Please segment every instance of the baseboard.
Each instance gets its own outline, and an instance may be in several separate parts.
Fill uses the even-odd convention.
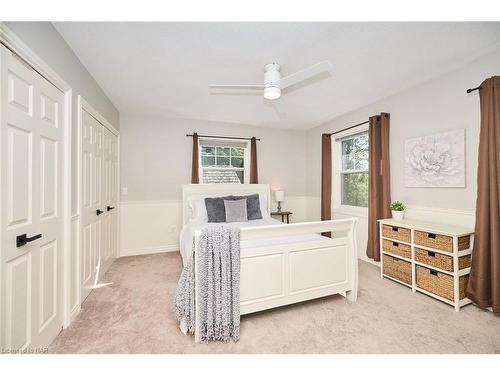
[[[119,204],[120,206],[135,205],[148,205],[169,204],[178,204],[182,205],[182,200],[180,199],[167,199],[163,200],[132,200],[120,201]]]
[[[149,247],[130,249],[122,249],[120,252],[120,257],[130,256],[145,255],[161,253],[168,252],[172,252],[179,251],[179,246],[176,244],[171,244],[171,245],[156,247]]]

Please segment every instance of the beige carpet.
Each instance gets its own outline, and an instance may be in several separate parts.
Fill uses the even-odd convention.
[[[380,280],[378,267],[360,261],[359,282],[359,297],[357,303],[350,303],[340,296],[330,297],[242,317],[240,342],[236,343],[195,344],[192,336],[185,336],[179,330],[172,311],[172,298],[181,269],[181,261],[178,252],[154,255],[121,258],[114,263],[103,279],[111,285],[94,290],[87,299],[80,314],[67,330],[63,331],[48,349],[52,353],[500,353],[500,317],[471,305],[456,313],[450,306],[418,293],[414,294],[407,288],[388,280]]]

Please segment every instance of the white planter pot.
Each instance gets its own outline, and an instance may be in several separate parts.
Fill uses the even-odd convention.
[[[392,213],[392,218],[395,220],[403,220],[405,211],[391,211]]]

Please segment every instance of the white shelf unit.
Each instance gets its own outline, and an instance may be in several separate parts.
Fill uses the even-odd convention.
[[[467,298],[460,299],[459,282],[460,277],[470,273],[470,267],[459,269],[459,258],[463,256],[472,254],[474,239],[474,233],[472,229],[458,226],[404,219],[406,220],[383,219],[378,221],[379,225],[380,237],[381,263],[380,268],[381,278],[386,278],[411,288],[413,292],[420,292],[452,306],[458,311],[462,307],[472,302]],[[454,301],[449,300],[417,286],[416,273],[417,266],[425,267],[430,270],[439,272],[453,277],[454,287]],[[391,257],[405,261],[411,264],[411,285],[394,277],[384,274],[383,255],[391,256]],[[425,246],[415,243],[415,231],[420,231],[453,238],[453,251],[451,252]],[[453,258],[453,270],[449,271],[424,263],[420,262],[415,259],[415,249],[417,248],[448,256]],[[411,257],[409,258],[402,256],[383,250],[383,241],[386,240],[410,246],[411,250]],[[394,227],[403,228],[410,230],[410,242],[400,240],[389,237],[383,236],[383,225]],[[462,250],[458,250],[458,238],[470,236],[470,241],[469,248]]]

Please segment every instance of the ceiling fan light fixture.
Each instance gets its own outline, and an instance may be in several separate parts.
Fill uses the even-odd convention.
[[[297,84],[321,73],[326,72],[330,72],[331,64],[329,61],[324,61],[314,65],[283,77],[281,77],[281,66],[277,63],[271,63],[264,66],[264,80],[263,84],[239,84],[225,85],[213,84],[209,85],[209,88],[237,89],[252,89],[263,90],[264,98],[268,100],[278,100],[281,96],[281,90]]]
[[[275,100],[281,97],[281,90],[279,87],[275,86],[269,86],[264,88],[264,98],[270,100]]]

